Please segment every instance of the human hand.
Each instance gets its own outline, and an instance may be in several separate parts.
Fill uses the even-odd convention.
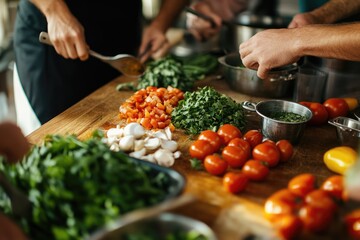
[[[210,22],[194,15],[195,14],[187,13],[187,15],[186,24],[189,30],[198,41],[202,41],[208,39],[217,34],[220,30],[222,24],[222,20],[221,17],[216,14],[206,2],[197,2],[191,6],[191,8],[211,18],[215,24],[215,26],[212,26]]]
[[[155,59],[156,59],[163,56],[167,53],[170,48],[170,45],[166,37],[164,32],[157,28],[156,25],[150,25],[149,27],[144,30],[142,41],[139,50],[140,62],[144,62],[151,57]]]
[[[297,14],[294,16],[292,20],[288,26],[288,28],[295,28],[300,27],[311,24],[318,24],[322,23],[321,19],[320,19],[316,16],[310,12],[306,12],[308,13],[303,13]]]
[[[51,11],[45,12],[48,24],[48,31],[49,37],[54,46],[56,52],[66,58],[85,60],[88,58],[89,54],[88,55],[89,48],[85,40],[84,29],[82,25],[78,21],[72,14],[66,5],[63,1],[54,1],[54,6],[49,7],[49,9],[54,9]]]
[[[257,70],[257,74],[259,78],[264,79],[268,76],[268,73],[271,69],[293,63],[299,60],[300,57],[296,50],[295,44],[297,39],[296,35],[294,34],[294,30],[296,31],[296,29],[269,29],[260,32],[256,34],[248,40],[242,43],[239,48],[239,52],[243,63],[245,67],[252,69]]]
[[[13,123],[9,122],[2,122],[4,123],[0,123],[0,155],[5,155],[7,159],[10,163],[14,163],[21,159],[29,150],[30,146],[27,140],[18,126]]]

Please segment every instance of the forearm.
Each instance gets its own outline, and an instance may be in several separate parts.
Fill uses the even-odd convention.
[[[30,0],[46,17],[50,16],[53,14],[67,12],[68,14],[69,10],[66,4],[63,0]]]
[[[155,27],[161,31],[164,32],[170,27],[179,14],[189,1],[187,0],[175,0],[177,1],[171,0],[164,0],[162,6],[158,15],[153,21],[151,24],[152,27]]]
[[[295,32],[295,38],[298,39],[295,44],[300,57],[305,55],[322,57],[327,58],[334,58],[355,61],[360,61],[360,23],[354,23],[350,24],[328,25],[315,25],[299,28]]]
[[[322,20],[322,23],[334,23],[340,20],[353,15],[359,12],[360,10],[360,1],[356,0],[330,0],[330,1],[326,3],[322,6],[310,12],[313,15]]]

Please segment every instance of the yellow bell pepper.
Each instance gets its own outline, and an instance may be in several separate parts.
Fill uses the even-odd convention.
[[[332,171],[343,175],[349,167],[353,165],[357,159],[358,155],[356,151],[352,148],[347,146],[341,146],[330,149],[326,152],[323,157],[324,162],[327,167]]]

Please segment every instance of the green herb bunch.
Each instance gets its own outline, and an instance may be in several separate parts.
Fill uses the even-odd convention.
[[[186,92],[183,100],[180,101],[178,106],[173,110],[171,116],[172,122],[176,128],[184,129],[189,134],[198,134],[202,131],[208,129],[217,131],[220,126],[224,124],[232,124],[241,129],[243,129],[245,125],[245,120],[244,111],[240,103],[235,102],[234,100],[227,96],[218,92],[211,87],[208,86],[193,92]]]
[[[122,83],[117,86],[117,90],[121,90],[125,89],[136,90],[143,89],[149,86],[159,87],[163,87],[167,88],[169,86],[179,89],[183,91],[188,91],[192,90],[194,85],[197,80],[202,79],[209,73],[215,69],[218,65],[217,60],[214,56],[207,54],[203,55],[197,55],[186,58],[176,58],[170,55],[161,59],[153,61],[148,63],[145,73],[139,78],[136,87],[134,83]]]
[[[121,152],[110,151],[108,146],[100,140],[102,136],[98,134],[86,141],[81,141],[73,136],[63,136],[55,135],[47,136],[42,146],[34,146],[30,153],[20,164],[10,165],[0,162],[0,168],[11,182],[28,196],[32,204],[32,210],[30,219],[17,219],[31,239],[84,239],[93,231],[106,224],[123,214],[136,209],[153,205],[165,199],[170,188],[169,176],[161,172],[153,172],[149,166],[140,164]],[[11,217],[10,201],[4,192],[0,188],[0,210]]]

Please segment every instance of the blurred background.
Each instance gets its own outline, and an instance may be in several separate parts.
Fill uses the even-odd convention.
[[[12,46],[12,34],[18,2],[18,0],[0,0],[0,121],[5,119],[16,120],[15,108],[13,94],[13,84],[12,86],[14,57]],[[148,24],[157,14],[160,8],[162,0],[142,0],[143,6],[144,25]],[[277,5],[276,10],[279,15],[292,16],[299,12],[299,5],[298,0],[279,0]],[[185,11],[179,17],[177,22],[174,24],[174,28],[185,28]],[[258,1],[255,0],[254,3]]]

